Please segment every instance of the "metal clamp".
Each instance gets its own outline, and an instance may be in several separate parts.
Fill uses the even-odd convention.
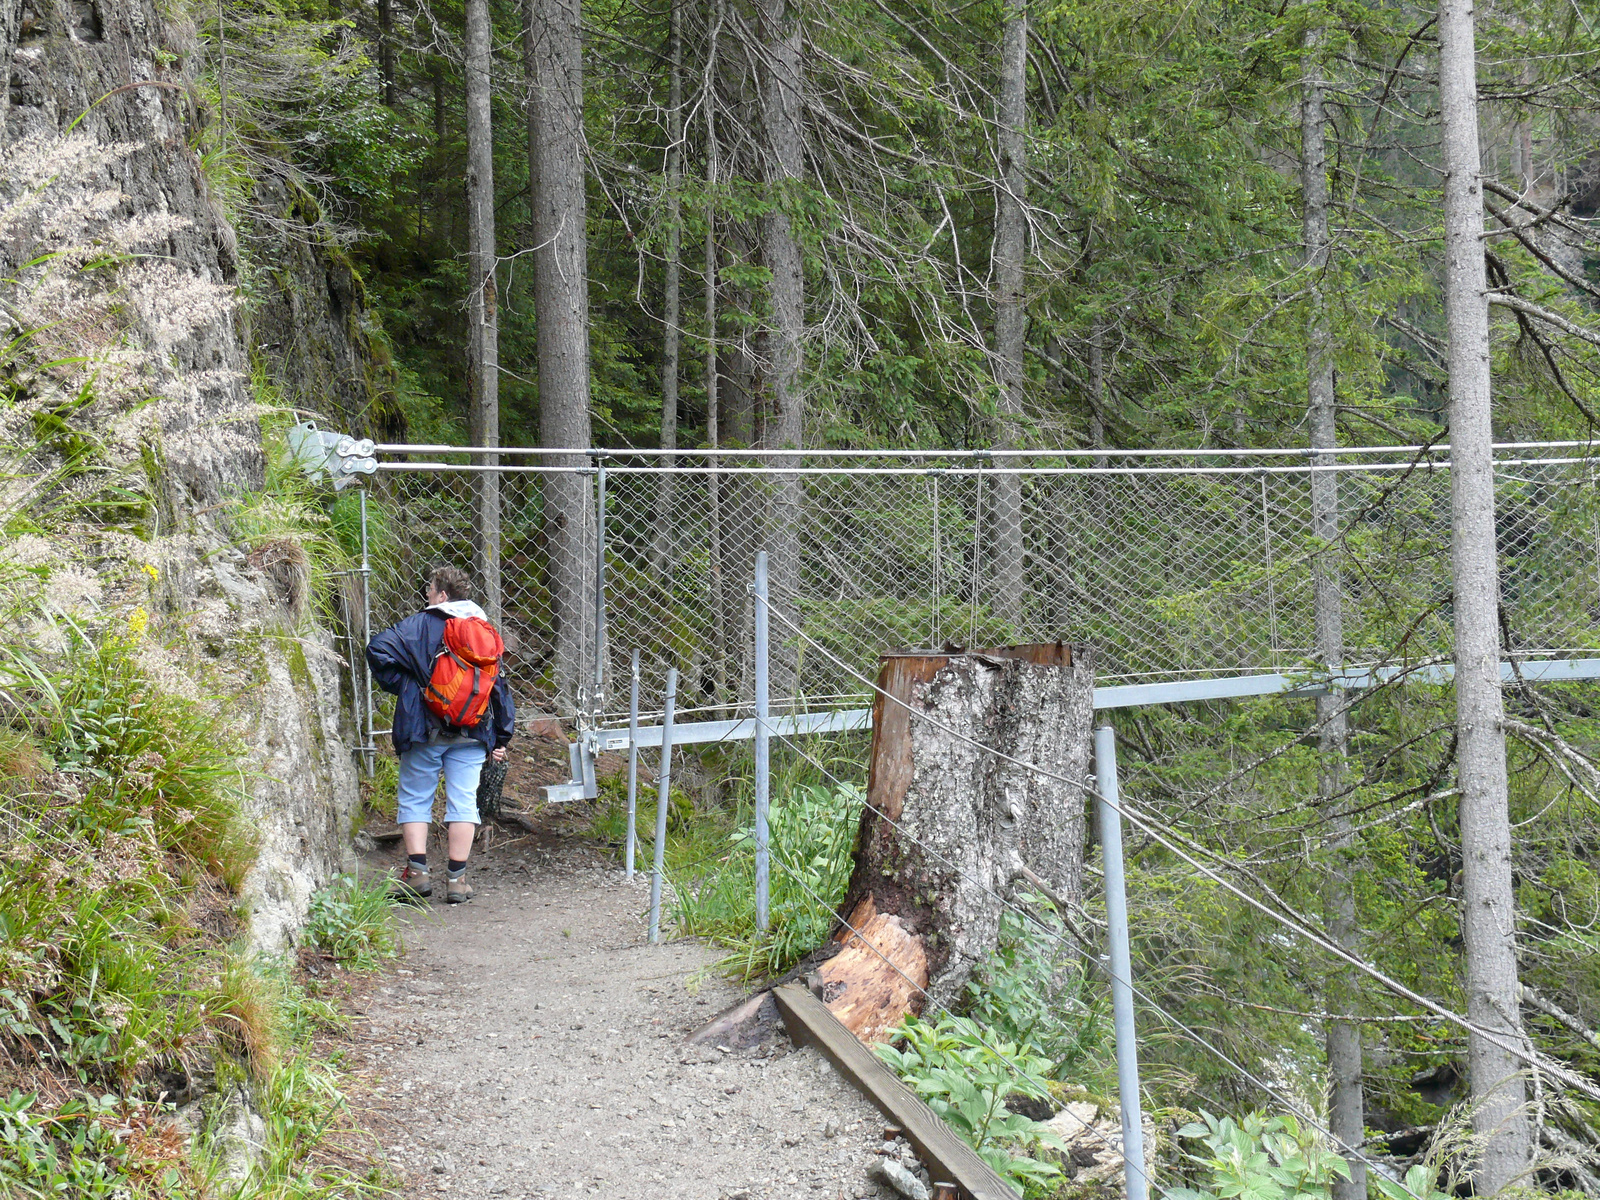
[[[307,420],[292,426],[285,438],[291,457],[312,480],[327,480],[337,491],[356,481],[355,476],[376,474],[375,443],[370,439],[355,439],[347,435],[319,429],[314,421]]]

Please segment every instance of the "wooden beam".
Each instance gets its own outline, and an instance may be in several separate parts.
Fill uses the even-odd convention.
[[[773,992],[792,1042],[816,1047],[854,1087],[903,1133],[936,1181],[953,1181],[962,1200],[1017,1200],[1019,1193],[989,1166],[893,1073],[869,1048],[861,1043],[808,989],[795,982],[778,986]]]

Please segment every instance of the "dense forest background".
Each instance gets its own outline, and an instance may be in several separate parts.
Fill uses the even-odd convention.
[[[1447,403],[1438,33],[1433,10],[1404,4],[830,0],[826,5],[700,0],[646,4],[528,0],[525,5],[220,3],[199,14],[211,121],[201,150],[241,232],[243,292],[270,266],[250,258],[251,236],[302,236],[355,267],[372,337],[396,368],[366,394],[365,430],[397,440],[470,444],[496,428],[502,445],[1071,447],[1397,445],[1444,440]],[[1253,894],[1312,923],[1414,991],[1464,1008],[1457,729],[1448,688],[1379,689],[1344,712],[1284,699],[1127,715],[1131,790]],[[1466,1032],[1295,939],[1154,841],[1135,844],[1138,971],[1157,1021],[1147,1058],[1165,1100],[1225,1110],[1282,1105],[1284,1092],[1324,1110],[1334,1052],[1329,1030],[1360,1028],[1353,1073],[1373,1151],[1406,1161],[1472,1157],[1446,1135],[1466,1094]],[[1600,397],[1600,271],[1592,225],[1600,204],[1600,10],[1582,3],[1511,0],[1477,8],[1485,253],[1493,315],[1494,434],[1504,441],[1591,437]],[[1581,683],[1508,693],[1521,1012],[1528,1038],[1578,1075],[1530,1077],[1536,1169],[1519,1180],[1600,1192],[1594,1091],[1600,1008],[1594,689]],[[325,397],[289,389],[286,404],[321,412]]]
[[[597,444],[657,445],[670,381],[679,445],[707,444],[706,348],[716,348],[721,446],[766,445],[777,416],[772,384],[770,274],[762,240],[775,210],[789,215],[804,258],[804,438],[813,445],[1304,445],[1305,276],[1300,195],[1300,90],[1309,65],[1328,78],[1327,162],[1334,248],[1318,288],[1332,303],[1341,437],[1350,445],[1429,439],[1441,418],[1437,119],[1428,10],[1379,5],[1061,5],[1029,16],[1021,183],[1003,190],[1000,54],[1005,6],[869,6],[792,14],[803,42],[803,171],[778,173],[765,146],[762,82],[770,16],[726,6],[590,7],[584,11],[584,187],[594,428]],[[218,120],[210,150],[238,174],[238,215],[268,225],[303,215],[264,208],[243,180],[254,172],[281,173],[314,196],[315,236],[339,238],[358,267],[402,374],[396,404],[417,440],[466,423],[466,110],[459,8],[220,6],[205,31]],[[1480,14],[1484,144],[1492,210],[1510,216],[1492,245],[1497,287],[1573,310],[1591,291],[1585,223],[1600,195],[1593,156],[1592,34],[1580,6],[1496,5]],[[503,444],[538,444],[539,392],[524,10],[491,4],[495,214]],[[1583,433],[1592,411],[1589,345],[1519,316],[1499,344],[1499,432],[1505,437]],[[996,195],[1022,200],[1026,355],[1018,405],[1007,399],[994,331],[1001,294]],[[676,276],[677,374],[666,379],[669,277]],[[1518,215],[1552,242],[1541,249],[1509,228]],[[372,414],[379,426],[400,429],[390,410]]]

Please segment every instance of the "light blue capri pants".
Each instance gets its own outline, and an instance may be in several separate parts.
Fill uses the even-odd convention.
[[[414,822],[431,822],[434,799],[441,773],[444,778],[447,801],[445,822],[481,823],[475,799],[481,771],[487,756],[486,748],[479,742],[446,744],[429,744],[410,748],[400,756],[397,823],[402,824]]]

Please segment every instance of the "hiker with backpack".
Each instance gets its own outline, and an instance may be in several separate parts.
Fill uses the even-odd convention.
[[[473,890],[464,877],[479,819],[476,799],[481,770],[489,757],[503,762],[514,731],[514,707],[510,691],[499,669],[504,643],[482,609],[472,601],[469,576],[457,568],[445,567],[434,570],[427,586],[425,609],[374,635],[365,653],[378,686],[397,696],[390,735],[400,764],[397,815],[409,861],[397,883],[396,898],[415,900],[432,895],[426,850],[435,794],[442,774],[447,796],[448,853],[447,901],[453,905],[473,898]]]

